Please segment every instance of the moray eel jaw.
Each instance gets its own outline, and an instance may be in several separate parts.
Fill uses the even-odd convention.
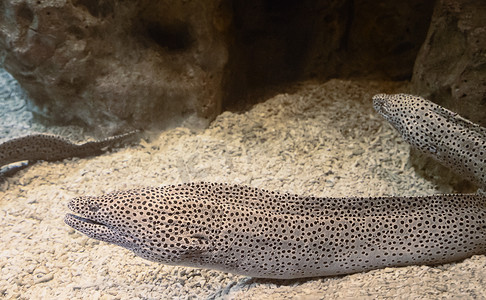
[[[130,250],[140,257],[153,261],[171,265],[179,265],[195,267],[204,267],[210,262],[213,248],[207,232],[191,223],[191,219],[183,214],[182,203],[174,203],[170,205],[163,205],[165,198],[159,198],[160,202],[155,202],[149,199],[149,192],[141,192],[134,195],[132,190],[95,197],[86,196],[74,198],[69,202],[68,207],[76,214],[67,214],[64,220],[66,224],[91,238],[121,246]]]
[[[85,234],[91,238],[107,242],[112,243],[125,247],[130,247],[132,243],[126,241],[122,241],[115,231],[113,231],[110,227],[87,218],[82,217],[72,214],[67,214],[64,219],[65,223],[77,230]]]
[[[412,108],[407,108],[408,104],[405,98],[400,97],[400,94],[396,95],[379,94],[372,97],[373,106],[376,111],[391,124],[401,133],[406,133],[411,132],[411,128],[415,127],[415,121],[408,118],[403,118],[398,112],[404,111],[404,107],[407,107],[406,111]],[[413,137],[406,135],[402,135],[405,140],[410,141]]]
[[[390,115],[389,103],[386,99],[387,94],[378,94],[374,96],[373,95],[372,101],[373,99],[373,108],[382,116],[386,119],[388,120],[388,119]]]
[[[81,216],[73,214],[67,214],[64,220],[66,224],[83,233],[92,238],[106,242],[116,244],[128,248],[135,248],[135,243],[120,232],[114,227],[104,223],[107,220],[105,220],[97,214],[98,209],[94,206],[89,204],[91,197],[80,197],[72,199],[68,205],[68,207],[76,213],[80,214]]]

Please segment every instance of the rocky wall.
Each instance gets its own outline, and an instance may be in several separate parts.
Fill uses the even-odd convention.
[[[412,92],[421,95],[460,114],[470,120],[486,127],[486,2],[471,0],[439,0],[435,8],[429,31],[415,62],[412,80]]]
[[[67,123],[77,122],[107,134],[116,131],[128,130],[125,127],[169,126],[182,124],[203,127],[221,111],[221,85],[224,67],[228,58],[224,37],[227,24],[219,1],[168,1],[62,0],[12,0],[0,2],[0,46],[4,68],[16,78],[32,99],[31,108],[37,115],[49,120]]]
[[[435,7],[429,31],[416,59],[412,77],[411,92],[420,95],[437,103],[486,128],[486,2],[470,0],[439,0]],[[447,183],[452,183],[458,191],[473,192],[475,188],[432,159],[412,149],[411,156],[411,162],[420,173],[440,184]]]
[[[224,109],[235,109],[239,104],[248,105],[248,95],[274,85],[313,78],[326,79],[337,77],[369,77],[401,80],[411,78],[414,59],[427,33],[434,2],[414,0],[401,3],[390,0],[320,0],[316,1],[262,0],[161,1],[69,0],[6,0],[0,2],[0,51],[4,68],[16,78],[32,99],[31,110],[44,119],[60,123],[81,123],[106,134],[132,127],[143,128],[153,127],[164,128],[174,125],[189,125],[203,127]]]

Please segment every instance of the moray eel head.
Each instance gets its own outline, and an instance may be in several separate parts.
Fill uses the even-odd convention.
[[[436,146],[440,143],[441,135],[435,129],[436,126],[440,126],[443,118],[435,112],[437,105],[421,97],[405,94],[378,94],[373,97],[373,108],[383,117],[402,135],[403,139],[420,150],[427,153],[434,153],[437,151]]]
[[[211,257],[213,248],[208,236],[213,233],[205,228],[199,223],[192,222],[191,213],[197,212],[197,209],[190,210],[192,204],[182,200],[162,189],[155,189],[148,188],[144,189],[124,191],[96,197],[83,196],[72,199],[67,206],[76,214],[66,214],[65,223],[92,238],[124,247],[132,251],[143,258],[166,264],[198,267],[208,263]]]
[[[391,95],[387,94],[380,94],[373,96],[373,108],[401,133],[410,132],[409,129],[415,125],[415,121],[412,116],[414,116],[421,108],[412,100],[410,95],[402,94],[395,94]]]

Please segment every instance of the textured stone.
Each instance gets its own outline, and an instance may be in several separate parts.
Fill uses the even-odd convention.
[[[416,59],[412,80],[412,92],[435,102],[482,126],[486,126],[486,2],[469,0],[439,0],[436,5],[427,37]],[[468,183],[429,157],[412,149],[411,154],[411,161],[417,171],[439,184],[450,183],[459,191],[474,191]]]
[[[468,119],[485,127],[486,125],[486,2],[470,0],[439,0],[436,5],[427,37],[416,59],[412,80],[413,92],[422,96],[458,113]]]
[[[219,1],[120,1],[64,0],[31,1],[14,0],[0,2],[0,45],[4,66],[21,84],[35,103],[31,108],[40,116],[66,122],[80,121],[91,127],[103,128],[107,131],[119,130],[127,125],[142,127],[151,124],[165,127],[186,120],[205,124],[220,112],[222,71],[227,59],[227,51],[222,39],[228,22],[222,17]]]
[[[405,79],[411,78],[413,61],[424,39],[432,11],[433,2],[413,0],[398,4],[391,0],[332,0],[277,1],[273,0],[152,1],[144,0],[133,1],[53,0],[40,1],[26,0],[0,1],[0,49],[4,59],[4,66],[19,82],[33,100],[29,108],[38,115],[57,122],[72,123],[77,120],[89,127],[105,129],[102,136],[127,129],[122,127],[145,127],[195,124],[202,127],[223,109],[233,109],[247,104],[248,96],[277,84],[312,78],[324,79],[346,76],[369,76]]]

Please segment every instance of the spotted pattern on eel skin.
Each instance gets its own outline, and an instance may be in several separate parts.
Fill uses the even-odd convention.
[[[44,160],[49,161],[61,160],[66,158],[77,157],[83,157],[101,154],[107,149],[126,139],[135,135],[138,131],[132,131],[127,133],[107,138],[102,140],[89,142],[78,145],[71,142],[59,136],[40,134],[34,134],[12,139],[0,144],[0,167],[11,163],[25,160],[32,161]]]
[[[305,197],[244,186],[215,183],[191,183],[153,188],[145,188],[113,193],[97,197],[84,196],[72,199],[69,204],[70,209],[79,215],[67,214],[64,220],[67,224],[92,238],[122,246],[147,259],[165,264],[214,269],[253,277],[285,279],[346,274],[387,267],[421,264],[441,264],[466,258],[476,254],[486,254],[486,197],[476,194],[436,195],[420,197],[369,197],[327,198]]]
[[[457,114],[421,97],[404,94],[381,94],[373,96],[373,103],[375,110],[381,114],[387,121],[397,129],[404,139],[414,147],[438,160],[439,162],[480,187],[483,191],[486,190],[486,129],[465,119]]]

